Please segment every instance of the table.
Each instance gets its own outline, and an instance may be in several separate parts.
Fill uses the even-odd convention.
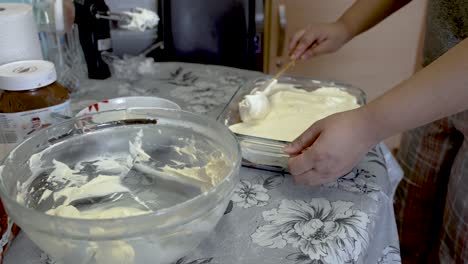
[[[173,264],[283,263],[287,264],[344,263],[401,263],[398,238],[392,202],[395,189],[403,174],[395,160],[384,144],[378,144],[351,173],[333,183],[318,187],[295,186],[289,175],[242,167],[240,171],[241,180],[223,217],[211,235],[194,251]],[[114,77],[105,81],[82,80],[81,88],[72,95],[72,105],[75,112],[95,101],[121,96],[138,95],[150,95],[164,97],[176,102],[184,109],[216,118],[237,89],[248,79],[260,77],[261,73],[216,66],[180,63],[155,63],[149,59],[133,61],[126,69],[114,69]],[[39,249],[22,233],[13,243],[5,258],[5,263],[40,264],[56,263]]]

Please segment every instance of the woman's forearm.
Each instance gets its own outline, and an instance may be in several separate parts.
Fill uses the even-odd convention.
[[[464,40],[434,62],[414,75],[414,76],[398,85],[380,97],[370,103],[362,109],[368,118],[377,139],[381,140],[394,134],[400,132],[423,125],[430,122],[468,109],[468,40]]]
[[[356,36],[366,31],[371,28],[402,7],[412,1],[410,0],[358,0],[337,20],[342,23],[346,26],[352,37],[351,38]]]

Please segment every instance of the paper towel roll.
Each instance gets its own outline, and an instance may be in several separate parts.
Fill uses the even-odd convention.
[[[21,60],[43,59],[37,30],[34,18],[32,6],[26,4],[4,3],[0,3],[0,64]]]

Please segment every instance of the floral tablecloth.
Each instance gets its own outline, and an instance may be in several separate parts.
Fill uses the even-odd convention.
[[[240,169],[241,180],[223,217],[209,238],[203,241],[199,247],[184,258],[174,264],[209,264],[253,263],[310,264],[343,263],[401,263],[398,239],[392,203],[394,191],[402,176],[401,170],[384,144],[380,144],[374,148],[352,172],[333,183],[319,187],[295,186],[289,175],[247,168]],[[114,97],[134,95],[150,95],[168,98],[178,103],[183,109],[208,115],[216,118],[237,89],[248,79],[260,77],[261,73],[216,66],[178,63],[154,63],[149,59],[131,63],[124,69],[114,68],[114,78],[104,81],[83,80],[80,89],[73,94],[73,107],[75,111],[97,101]],[[56,263],[29,240],[25,234],[20,234],[7,253],[5,263],[39,264]]]

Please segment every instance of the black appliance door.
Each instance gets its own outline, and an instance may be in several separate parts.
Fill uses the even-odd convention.
[[[179,61],[210,64],[223,65],[247,69],[255,69],[255,1],[247,0],[161,0],[160,6],[162,21],[160,31],[164,44],[163,60]]]

